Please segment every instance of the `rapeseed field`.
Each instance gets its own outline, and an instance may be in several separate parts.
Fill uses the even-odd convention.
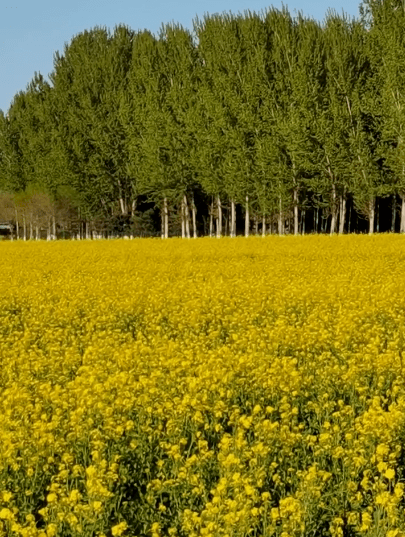
[[[377,236],[323,236],[220,239],[104,241],[0,244],[0,535],[31,537],[77,536],[222,537],[273,536],[283,537],[336,536],[400,537],[405,535],[405,326],[405,237],[396,235]]]

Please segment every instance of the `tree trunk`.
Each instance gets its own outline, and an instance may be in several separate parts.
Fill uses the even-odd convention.
[[[259,220],[257,214],[255,214],[254,217],[254,231],[255,235],[258,235],[259,227]]]
[[[119,199],[119,200],[121,212],[122,215],[126,215],[127,213],[125,201],[121,196]]]
[[[400,229],[400,233],[405,233],[405,195],[403,194],[401,194],[401,216]]]
[[[48,218],[47,235],[47,241],[50,241],[51,239],[51,220],[52,219]]]
[[[331,225],[330,234],[332,235],[336,233],[336,225],[337,221],[336,214],[336,188],[334,183],[333,182],[332,189],[332,210]]]
[[[77,240],[81,240],[81,210],[79,206],[78,211],[78,213],[79,227],[77,235]]]
[[[396,195],[395,193],[392,197],[393,201],[392,202],[392,215],[391,228],[391,232],[393,233],[395,232],[396,214]]]
[[[19,228],[18,213],[16,208],[15,210],[16,226],[16,239],[19,239]]]
[[[31,217],[29,226],[30,228],[30,233],[29,238],[30,240],[34,240],[34,230],[32,221],[32,217]]]
[[[131,216],[133,217],[135,216],[136,208],[136,200],[135,198],[132,202],[131,207]]]
[[[222,234],[222,209],[220,197],[218,195],[217,200],[217,227],[216,225],[217,238],[220,238]]]
[[[26,241],[27,239],[27,233],[26,222],[25,213],[23,213],[23,240]]]
[[[344,229],[346,216],[346,196],[344,191],[343,193],[340,197],[339,226],[339,234],[343,234],[344,233]]]
[[[192,213],[193,231],[193,238],[197,238],[197,234],[196,215],[196,207],[194,199],[194,197],[193,195],[192,202]]]
[[[168,202],[166,196],[164,199],[164,238],[167,239],[168,239],[169,230],[168,207]]]
[[[280,195],[279,201],[279,205],[278,224],[278,231],[279,235],[283,235],[284,233],[283,217],[282,204],[282,199]]]
[[[123,195],[123,191],[121,182],[118,178],[118,185],[119,203],[122,215],[126,215],[128,211],[127,208],[126,201]]]
[[[298,235],[299,231],[299,218],[298,199],[298,189],[294,189],[293,197],[294,201],[294,235]]]
[[[186,236],[189,240],[190,238],[190,225],[189,212],[188,203],[186,195],[184,195],[184,206],[185,226]]]
[[[315,232],[318,234],[319,215],[319,207],[317,207],[316,212],[316,217]]]
[[[235,201],[233,200],[231,200],[231,226],[230,233],[231,237],[236,237],[236,210]]]
[[[265,215],[263,215],[262,220],[262,237],[265,237],[266,233],[266,219]]]
[[[35,229],[36,232],[35,239],[36,240],[38,241],[39,239],[39,226],[37,225]]]
[[[56,240],[56,219],[54,215],[52,217],[52,240]]]
[[[209,236],[212,237],[213,235],[213,214],[214,210],[213,203],[213,199],[211,202],[210,211],[209,228]]]
[[[85,226],[85,231],[86,239],[91,239],[90,228],[89,223],[86,219]]]
[[[352,204],[350,204],[349,209],[348,226],[348,234],[350,234],[351,226],[351,222],[352,208]]]
[[[375,209],[375,202],[374,197],[369,203],[369,235],[373,234],[374,232]]]
[[[249,209],[249,198],[250,197],[246,196],[246,203],[245,222],[245,237],[248,237],[249,235],[249,226],[250,222]]]
[[[302,217],[302,235],[305,235],[305,224],[306,212],[307,211],[303,210]]]
[[[185,213],[184,196],[181,202],[181,234],[183,240],[185,237]]]

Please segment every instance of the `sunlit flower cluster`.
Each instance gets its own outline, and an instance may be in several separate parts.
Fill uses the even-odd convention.
[[[323,236],[180,240],[95,241],[42,243],[1,243],[0,252],[0,535],[30,537],[77,536],[221,537],[274,536],[280,537],[331,536],[405,537],[405,240],[401,235],[378,236]]]

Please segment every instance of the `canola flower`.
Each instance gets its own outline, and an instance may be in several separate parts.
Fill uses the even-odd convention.
[[[248,535],[285,537],[332,536],[404,537],[405,533],[404,463],[405,415],[404,344],[405,304],[405,243],[402,235],[327,237],[284,237],[160,242],[153,240],[0,244],[0,536],[45,537],[62,536],[243,537]]]

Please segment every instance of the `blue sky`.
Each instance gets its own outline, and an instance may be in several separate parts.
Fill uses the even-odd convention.
[[[64,44],[69,42],[74,35],[98,25],[113,29],[115,25],[123,23],[135,30],[148,29],[157,34],[162,23],[177,22],[190,29],[196,15],[201,17],[206,13],[219,13],[224,11],[238,13],[247,9],[258,12],[272,5],[280,9],[282,3],[277,1],[270,5],[264,0],[142,0],[72,0],[68,2],[57,0],[0,0],[0,110],[7,111],[14,95],[25,88],[34,75],[34,71],[41,72],[46,78],[53,68],[53,56],[55,51],[63,52]],[[284,2],[292,13],[301,10],[306,15],[322,21],[328,7],[355,17],[358,15],[358,3],[347,0],[293,0]]]

